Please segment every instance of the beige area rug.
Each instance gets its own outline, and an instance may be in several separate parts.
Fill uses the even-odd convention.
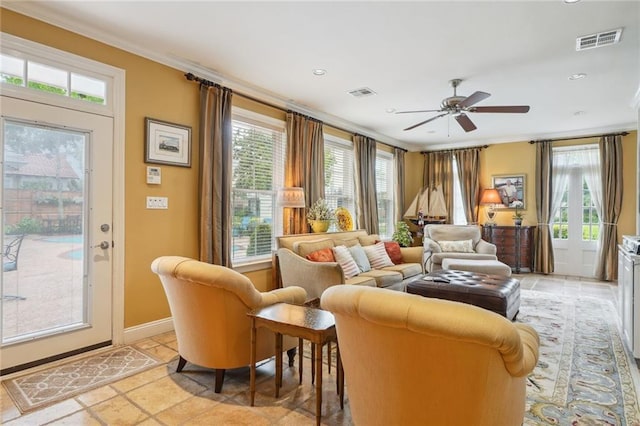
[[[47,406],[138,373],[161,364],[158,360],[139,350],[130,346],[126,346],[103,353],[4,381],[2,383],[20,411],[24,413]]]

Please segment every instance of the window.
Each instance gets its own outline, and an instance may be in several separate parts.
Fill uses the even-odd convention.
[[[376,158],[376,187],[379,222],[379,233],[380,237],[390,239],[394,230],[394,184],[395,180],[393,158],[393,154],[383,151],[377,151]]]
[[[102,80],[47,64],[2,53],[0,57],[0,81],[5,84],[29,88],[37,91],[51,93],[102,105],[106,105],[107,82]]]
[[[452,164],[453,190],[453,223],[457,225],[468,225],[467,220],[464,209],[461,190],[461,185],[458,174],[458,170],[457,161],[454,155],[453,157]]]
[[[281,209],[277,209],[275,201],[277,189],[283,186],[284,176],[284,159],[285,143],[283,122],[236,109],[233,122],[232,203],[233,222],[232,227],[232,261],[234,265],[262,260],[271,259],[271,253],[275,246],[275,235],[282,233],[282,218]]]
[[[329,206],[333,209],[339,207],[343,207],[350,211],[351,215],[355,218],[355,206],[354,161],[353,146],[349,141],[343,140],[326,134],[325,139],[324,151],[325,169],[324,173],[325,183],[325,198]],[[332,223],[330,231],[337,231],[336,224]]]

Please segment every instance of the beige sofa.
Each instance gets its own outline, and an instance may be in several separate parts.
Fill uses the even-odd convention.
[[[321,297],[321,307],[334,314],[353,423],[359,425],[521,425],[524,418],[527,378],[537,364],[539,353],[538,333],[529,325],[513,323],[500,315],[472,305],[373,288],[338,286],[328,289]]]
[[[338,262],[316,262],[305,259],[307,255],[320,249],[331,248],[341,245],[349,247],[359,244],[364,247],[372,245],[381,238],[376,235],[370,235],[363,230],[345,232],[289,235],[277,237],[278,250],[277,255],[279,273],[283,287],[294,286],[303,287],[307,292],[307,297],[311,299],[320,297],[325,289],[333,285],[344,284],[378,287],[404,291],[407,282],[423,273],[422,263],[423,247],[415,247],[401,248],[402,258],[404,263],[359,273],[351,278],[345,278],[345,273]]]
[[[482,260],[490,260],[497,261],[496,254],[497,250],[495,245],[482,240],[480,227],[476,225],[449,225],[432,224],[424,226],[424,237],[423,241],[424,251],[424,266],[426,271],[430,272],[443,269],[442,262],[446,258],[457,259]]]

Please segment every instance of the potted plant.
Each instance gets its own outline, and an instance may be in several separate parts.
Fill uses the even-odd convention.
[[[413,241],[413,237],[412,236],[407,223],[402,221],[396,223],[396,227],[394,232],[392,236],[392,240],[398,243],[402,247],[409,247]]]
[[[335,218],[335,212],[329,207],[324,199],[320,198],[307,210],[307,221],[314,232],[326,232],[328,229],[331,223]]]
[[[514,220],[514,225],[517,226],[521,226],[524,215],[520,210],[518,206],[517,208],[516,206],[515,211],[512,217]]]

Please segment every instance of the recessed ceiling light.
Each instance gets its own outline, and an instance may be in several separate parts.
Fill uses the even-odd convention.
[[[586,111],[580,110],[575,112],[574,111],[574,116],[578,116],[586,114]]]
[[[573,74],[567,78],[570,80],[578,80],[586,77],[588,75],[584,73],[575,73],[577,74]]]
[[[313,69],[313,74],[317,76],[322,76],[326,74],[328,72],[324,69]]]
[[[434,130],[430,130],[426,132],[429,134],[433,134],[437,132]]]
[[[581,0],[564,0],[565,3],[570,4],[576,3],[580,1]]]
[[[386,111],[388,113],[392,113],[396,112],[396,109],[394,108],[387,108]]]

